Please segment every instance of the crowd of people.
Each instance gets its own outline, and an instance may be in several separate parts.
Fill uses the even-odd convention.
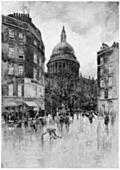
[[[13,127],[20,128],[23,126],[25,127],[23,128],[27,128],[28,126],[36,132],[37,132],[38,128],[37,130],[38,126],[36,125],[40,124],[42,127],[47,124],[47,119],[49,118],[50,114],[45,114],[45,112],[41,111],[28,110],[30,111],[28,113],[28,111],[23,113],[22,111],[16,112],[7,112],[3,114],[2,115],[4,121],[9,127]],[[66,109],[64,105],[59,108],[56,109],[56,114],[51,114],[52,121],[55,123],[60,125],[62,132],[63,126],[64,124],[69,131],[69,129],[70,124],[73,122],[75,113],[77,118],[78,120],[80,116],[88,118],[88,119],[91,125],[93,123],[93,119],[97,117],[99,114],[96,112],[92,110],[88,111],[83,110],[75,112],[74,111],[67,108]],[[54,139],[58,137],[58,135],[56,135],[54,127],[53,129],[49,129],[48,127],[48,129],[43,135],[49,134],[50,136],[50,138],[54,138]],[[105,114],[104,117],[104,123],[106,127],[107,127],[110,121],[110,117],[109,114]],[[111,117],[111,122],[113,125],[114,121]]]

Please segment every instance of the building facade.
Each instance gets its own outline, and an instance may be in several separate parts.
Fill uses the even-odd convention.
[[[44,45],[42,39],[41,34],[38,28],[32,23],[32,19],[29,16],[29,14],[21,14],[16,13],[6,16],[2,16],[2,107],[17,106],[25,104],[29,106],[35,106],[44,110],[44,69],[45,62]]]
[[[48,73],[54,75],[56,74],[57,75],[61,73],[65,73],[74,74],[75,77],[78,77],[79,75],[79,71],[80,65],[76,58],[74,50],[70,44],[68,43],[67,42],[67,38],[64,26],[63,27],[61,34],[60,43],[57,44],[54,48],[52,52],[52,54],[48,63],[47,64],[48,69]]]
[[[119,44],[114,42],[112,46],[110,47],[106,44],[103,43],[101,48],[99,52],[97,54],[97,68],[98,86],[98,112],[103,115],[108,112],[111,116],[112,115],[116,116],[119,110],[119,72]]]

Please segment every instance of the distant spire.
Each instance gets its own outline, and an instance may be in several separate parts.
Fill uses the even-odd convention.
[[[61,34],[61,42],[65,42],[66,40],[66,34],[64,26],[63,27]]]

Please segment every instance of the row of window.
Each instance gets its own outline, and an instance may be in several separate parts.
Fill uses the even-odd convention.
[[[108,80],[108,85],[107,83],[108,87],[111,87],[113,83],[112,80],[113,80],[112,77],[109,77]],[[106,86],[105,83],[105,82],[102,78],[100,81],[100,87],[103,88]]]
[[[113,71],[113,66],[114,65],[110,64],[108,66],[108,72],[110,75]],[[100,70],[100,76],[103,76],[104,74],[104,69],[102,67]]]
[[[9,55],[8,53],[9,58],[14,58],[16,53],[15,48],[13,47],[9,47]],[[24,58],[24,49],[21,47],[19,47],[18,54],[19,54],[19,58]]]
[[[9,29],[9,38],[10,38],[14,39],[15,37],[15,31],[13,29]],[[23,33],[19,32],[18,34],[18,38],[21,40],[24,40],[24,36],[25,37]],[[33,43],[36,47],[37,46],[37,42],[38,41],[34,40]]]
[[[37,81],[38,81],[38,75],[37,70],[38,69],[34,68],[33,73],[33,79]],[[41,71],[39,71],[39,82],[40,80],[42,85],[44,82],[44,76],[43,76]]]
[[[98,66],[99,64],[102,65],[105,63],[109,63],[110,65],[113,61],[114,56],[112,55],[108,56],[102,56],[98,58]]]
[[[13,84],[9,84],[8,87],[8,96],[12,96],[11,97],[13,96],[13,92],[14,86]],[[18,90],[17,88],[18,92],[18,97],[22,97],[22,87],[23,85],[22,84],[18,84]]]
[[[15,31],[13,29],[9,29],[9,38],[15,38]],[[20,32],[18,34],[18,38],[21,40],[25,39],[24,38],[24,34]]]
[[[41,97],[39,96],[43,95],[44,91],[42,88],[35,84],[33,84],[27,85],[25,91],[24,90],[24,85],[20,83],[16,86],[18,87],[16,89],[15,84],[11,83],[10,84],[6,85],[8,84],[2,86],[2,95],[4,96],[8,96],[12,97],[15,96],[22,97],[23,95],[27,97]]]
[[[15,48],[14,47],[10,47],[9,50],[9,56],[10,58],[14,58],[15,52]],[[24,49],[21,47],[19,47],[19,53],[18,51],[19,55],[19,58],[22,58],[20,59],[24,58]],[[33,58],[33,62],[37,64],[38,63],[37,58],[38,56],[36,52],[34,52]],[[39,65],[41,68],[42,66],[44,70],[44,63],[42,63],[42,58],[39,58]]]
[[[8,66],[8,75],[15,75],[13,74],[19,75],[23,75],[24,71],[24,69],[23,64],[19,64],[9,63]],[[34,68],[33,73],[33,79],[37,81],[38,80],[37,75],[37,70],[38,69]],[[41,80],[41,75],[42,75],[40,70],[39,73],[39,80]]]
[[[33,57],[33,61],[36,65],[38,63],[38,59],[37,61],[38,57],[38,56],[36,52],[35,51]],[[43,63],[42,62],[42,58],[39,58],[39,66],[41,67],[45,64]],[[43,67],[43,69],[44,69],[44,68]]]
[[[103,88],[100,92],[100,99],[110,98],[108,99],[112,98],[112,89],[111,88],[108,90],[103,90]]]
[[[108,58],[102,57],[100,57],[100,65],[101,65],[107,62],[108,61],[110,63],[114,62],[113,61],[113,56],[112,55],[110,56],[106,57]],[[108,59],[108,60],[107,61],[107,59]]]
[[[19,75],[23,75],[24,71],[24,69],[23,64],[20,64],[16,65],[18,64],[9,63],[8,66],[8,74],[11,75],[15,75],[13,74]]]

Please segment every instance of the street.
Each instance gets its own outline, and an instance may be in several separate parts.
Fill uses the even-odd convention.
[[[74,121],[70,124],[69,132],[64,126],[62,133],[57,126],[57,125],[53,123],[49,123],[49,125],[46,125],[43,130],[39,128],[37,132],[35,132],[30,129],[19,128],[13,129],[9,129],[6,127],[2,127],[2,167],[7,168],[37,168],[35,167],[42,168],[75,168],[106,167],[118,167],[118,149],[117,142],[118,144],[117,129],[117,122],[113,126],[109,123],[108,131],[105,127],[103,118],[94,118],[93,122],[94,123],[90,124],[88,118],[79,116],[79,119],[77,119],[75,114]],[[50,140],[49,134],[45,136],[43,142],[41,139],[41,134],[48,126],[54,127],[57,129],[56,133],[62,136],[62,138],[54,139]]]

